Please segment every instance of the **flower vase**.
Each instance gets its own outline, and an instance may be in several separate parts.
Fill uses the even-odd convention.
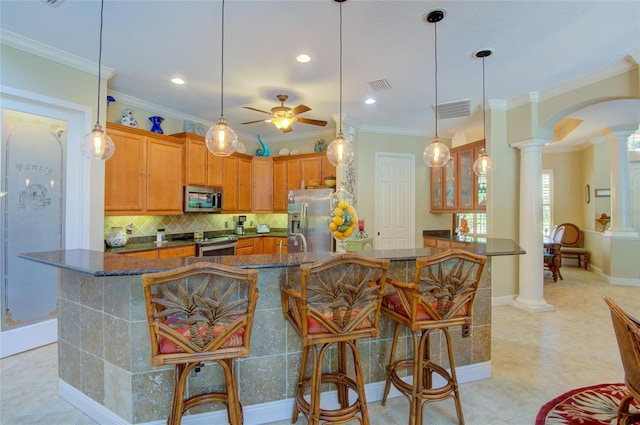
[[[127,242],[127,237],[126,233],[122,227],[112,227],[111,232],[107,237],[106,241],[109,247],[115,248],[124,246]]]
[[[164,134],[162,129],[160,125],[164,120],[165,119],[159,116],[151,116],[153,117],[149,117],[149,119],[152,123],[152,127],[151,127],[150,131],[153,132],[160,134]]]
[[[133,116],[133,110],[129,109],[125,109],[125,113],[121,118],[121,124],[124,125],[132,127],[137,127],[137,122],[135,118]]]
[[[328,226],[334,239],[336,239],[336,253],[340,254],[346,252],[346,241],[352,234],[356,228],[358,221],[355,208],[353,206],[353,195],[345,189],[342,183],[341,188],[330,196],[330,209],[328,213]]]

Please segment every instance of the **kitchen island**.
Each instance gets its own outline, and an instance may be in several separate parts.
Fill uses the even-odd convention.
[[[119,424],[164,423],[170,411],[173,367],[151,367],[149,339],[140,274],[165,270],[205,260],[201,258],[144,259],[88,250],[61,250],[24,254],[20,257],[58,268],[58,321],[59,385],[60,395],[99,423]],[[218,262],[237,267],[259,269],[258,287],[260,291],[251,342],[251,356],[238,362],[239,395],[244,407],[245,424],[259,424],[290,418],[297,371],[302,351],[299,339],[283,319],[280,301],[280,286],[289,281],[296,282],[301,264],[325,259],[332,254],[326,252],[310,253],[207,257],[206,261]],[[525,254],[512,239],[488,239],[483,242],[472,243],[463,249],[488,256],[475,303],[471,338],[461,338],[459,332],[453,332],[459,382],[490,377],[491,329],[491,256]],[[382,317],[380,337],[362,341],[360,347],[366,381],[368,401],[375,401],[381,398],[392,333],[392,324]],[[361,255],[391,259],[389,277],[406,281],[412,279],[416,258],[440,252],[440,248],[364,251]],[[192,391],[215,382],[222,382],[216,366],[207,366],[195,377],[191,378],[188,386]],[[226,423],[226,412],[219,407],[214,411],[199,411],[198,415],[210,423]],[[435,338],[431,347],[437,359],[441,351],[439,339]],[[406,336],[402,342],[402,350],[410,350]]]

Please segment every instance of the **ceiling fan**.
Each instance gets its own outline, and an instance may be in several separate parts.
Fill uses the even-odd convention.
[[[247,109],[263,113],[273,116],[269,119],[244,122],[241,124],[249,124],[261,122],[269,122],[273,124],[284,133],[292,131],[292,124],[296,122],[320,126],[325,126],[327,121],[304,118],[297,115],[311,110],[312,109],[305,105],[299,105],[293,109],[284,105],[284,102],[288,99],[288,95],[283,94],[279,94],[276,96],[282,105],[272,108],[270,112],[250,107],[243,107]]]

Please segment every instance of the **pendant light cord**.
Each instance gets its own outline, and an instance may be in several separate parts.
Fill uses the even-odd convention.
[[[339,36],[340,43],[339,44],[339,70],[340,74],[339,93],[340,104],[339,107],[340,115],[340,119],[339,132],[342,133],[342,84],[343,54],[342,31],[342,2],[340,2],[339,21],[340,21]]]
[[[101,3],[100,19],[99,38],[99,47],[98,70],[98,82],[97,105],[97,114],[96,125],[99,125],[100,114],[101,92],[101,61],[102,55],[103,23],[104,0],[102,0]]]
[[[482,106],[483,110],[483,134],[485,149],[485,154],[486,152],[486,110],[485,89],[485,58],[483,55],[482,61],[482,65],[483,73],[482,71],[483,81],[482,89],[483,93],[482,95],[483,99],[483,104]]]
[[[226,1],[222,0],[222,8],[221,31],[221,98],[220,102],[221,106],[221,112],[220,117],[223,118],[224,100],[224,38],[225,30],[224,32],[225,12],[225,2]]]
[[[437,20],[434,24],[434,41],[435,63],[435,133],[436,139],[438,136],[438,63],[437,56],[438,58],[437,51]]]

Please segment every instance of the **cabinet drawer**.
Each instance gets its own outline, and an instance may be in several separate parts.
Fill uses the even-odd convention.
[[[158,252],[158,258],[172,258],[187,257],[191,257],[195,256],[195,245],[188,245],[184,246],[159,249]]]
[[[423,238],[423,247],[427,248],[428,247],[436,247],[437,245],[437,241],[434,239],[427,238]]]
[[[134,257],[141,258],[153,259],[158,258],[158,251],[156,250],[147,250],[145,251],[138,251],[123,253],[123,255],[128,256]]]

